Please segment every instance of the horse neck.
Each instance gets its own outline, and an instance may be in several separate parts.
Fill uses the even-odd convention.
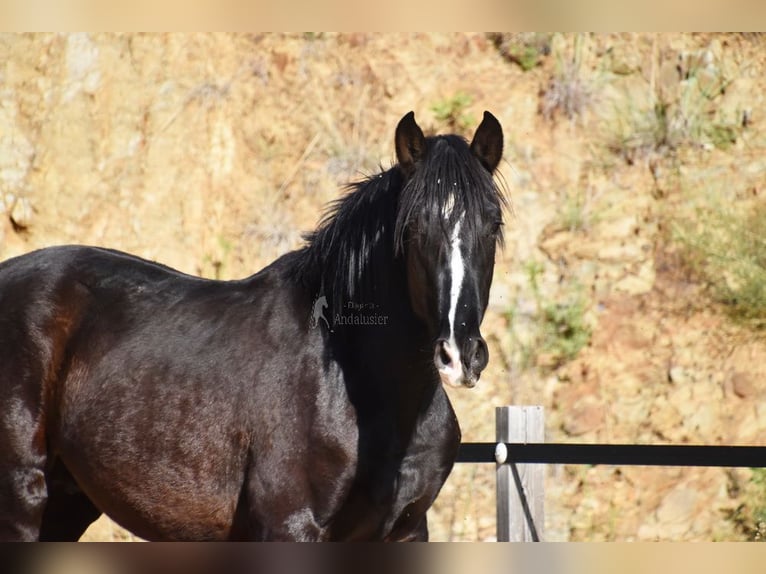
[[[432,398],[439,381],[432,363],[432,343],[423,324],[415,316],[410,307],[405,275],[401,263],[394,260],[390,268],[384,270],[388,275],[386,289],[375,293],[360,293],[357,297],[361,303],[371,303],[375,304],[374,313],[385,317],[385,325],[349,326],[336,330],[332,337],[343,346],[345,360],[353,364],[350,370],[355,375],[349,383],[355,391],[367,397],[378,397],[378,405],[373,401],[370,407],[374,409],[385,403],[385,408],[394,409],[398,431],[402,440],[406,441],[413,430],[418,414]]]
[[[335,303],[344,307],[341,312],[353,311],[367,312],[381,319],[381,324],[358,327],[347,327],[339,332],[344,335],[349,343],[363,350],[371,350],[376,353],[384,350],[398,355],[411,353],[425,343],[427,335],[424,327],[411,310],[404,266],[400,259],[392,259],[386,267],[376,269],[378,277],[385,277],[384,283],[371,290],[360,291],[350,296],[345,294],[342,298],[348,300],[348,304]]]

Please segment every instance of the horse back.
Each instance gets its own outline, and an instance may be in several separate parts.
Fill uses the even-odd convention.
[[[0,399],[17,400],[22,393],[30,412],[41,412],[37,425],[38,450],[62,461],[97,507],[142,537],[162,539],[221,539],[247,530],[248,525],[237,525],[246,476],[255,459],[262,465],[283,460],[284,447],[305,444],[312,426],[326,414],[316,398],[335,394],[318,389],[322,357],[303,351],[307,338],[319,336],[295,319],[296,297],[279,285],[278,273],[268,269],[249,280],[227,282],[202,280],[123,253],[88,247],[58,247],[41,250],[0,264],[0,350]],[[289,421],[292,408],[303,410],[301,416]],[[334,444],[349,442],[342,436],[329,441]],[[282,491],[282,483],[262,487]]]
[[[21,379],[29,381],[26,385],[30,394],[41,394],[46,398],[56,390],[51,387],[61,377],[73,340],[88,322],[92,323],[101,315],[109,315],[113,320],[120,311],[119,305],[129,299],[132,293],[141,292],[172,274],[172,270],[118,252],[96,248],[73,246],[62,246],[38,250],[0,263],[0,348],[6,349],[8,354],[3,361],[6,368],[5,385],[20,384]]]

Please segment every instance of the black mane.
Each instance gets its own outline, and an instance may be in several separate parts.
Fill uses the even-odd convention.
[[[386,270],[393,251],[393,232],[399,196],[402,188],[403,176],[397,168],[393,168],[348,186],[349,193],[331,203],[315,231],[305,235],[306,246],[299,251],[294,269],[302,283],[317,291],[316,296],[321,294],[330,295],[330,303],[336,310],[346,302],[361,297],[371,297],[376,290],[385,290]]]
[[[451,211],[449,223],[453,223],[458,213],[464,213],[464,226],[476,234],[483,233],[480,223],[494,217],[499,225],[507,200],[491,175],[474,155],[463,138],[454,134],[427,138],[427,155],[407,181],[398,165],[349,186],[349,193],[331,203],[315,231],[305,235],[306,246],[298,252],[294,270],[301,281],[321,294],[330,295],[330,301],[336,309],[346,301],[371,302],[377,293],[385,292],[390,271],[389,262],[404,251],[407,230],[415,224],[418,233],[425,233],[430,241],[437,242],[444,238],[448,227],[442,214]],[[498,232],[497,239],[502,243],[502,233]]]

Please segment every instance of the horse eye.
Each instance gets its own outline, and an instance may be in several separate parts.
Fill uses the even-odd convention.
[[[503,224],[501,221],[497,221],[492,224],[490,230],[490,234],[494,236],[498,234],[500,231]]]

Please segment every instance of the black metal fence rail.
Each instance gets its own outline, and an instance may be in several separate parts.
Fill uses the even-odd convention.
[[[462,443],[458,452],[457,463],[495,463],[496,482],[497,541],[538,541],[544,539],[545,464],[672,467],[766,468],[766,446],[672,445],[545,443],[544,409],[540,406],[496,406],[496,442]]]
[[[766,467],[766,447],[760,446],[659,445],[610,444],[531,443],[525,444],[505,443],[507,454],[506,462],[534,464],[562,464],[660,466],[703,467],[748,467],[753,468]],[[495,454],[497,443],[461,443],[457,463],[496,463]]]

